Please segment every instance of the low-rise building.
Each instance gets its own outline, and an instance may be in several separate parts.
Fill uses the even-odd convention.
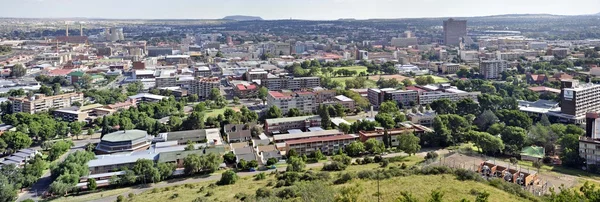
[[[268,108],[275,106],[281,109],[282,113],[286,114],[290,109],[295,108],[304,113],[312,113],[316,111],[318,106],[316,102],[316,97],[315,93],[306,91],[294,92],[285,92],[269,91],[267,98],[267,102]]]
[[[273,158],[279,161],[280,160],[283,158],[280,151],[277,149],[275,145],[265,145],[263,146],[255,146],[255,152],[258,156],[260,161],[259,162],[263,164],[267,164],[267,161],[271,158]]]
[[[283,76],[279,77],[275,76],[271,76],[266,79],[262,79],[261,85],[271,90],[298,90],[312,88],[321,86],[320,79],[319,77],[298,77],[294,78],[294,77]]]
[[[123,152],[129,152],[133,151],[146,150],[150,146],[151,142],[146,131],[138,130],[123,130],[104,135],[101,140],[98,144],[95,149],[96,153],[101,154],[107,154]]]
[[[166,98],[168,98],[167,97],[159,95],[155,95],[150,93],[139,93],[139,94],[127,97],[131,100],[135,100],[136,103],[153,102],[158,102]]]
[[[437,115],[435,112],[436,111],[431,111],[427,112],[423,112],[411,113],[406,114],[407,119],[413,123],[425,126],[432,126],[434,120]]]
[[[459,64],[449,63],[445,63],[441,65],[441,67],[442,73],[447,74],[454,74],[460,70],[460,66]]]
[[[267,134],[275,134],[284,133],[289,130],[296,129],[306,130],[311,127],[317,127],[321,126],[321,120],[320,116],[312,115],[310,116],[290,117],[284,118],[266,119],[264,126],[264,132]]]
[[[252,139],[251,132],[251,128],[255,126],[252,124],[228,124],[224,126],[224,131],[227,137],[228,142],[246,142],[251,140]]]
[[[398,146],[399,142],[398,139],[400,135],[404,135],[410,133],[417,135],[423,134],[427,132],[433,132],[432,130],[424,126],[410,123],[402,123],[403,128],[391,129],[389,130],[377,129],[373,131],[359,131],[360,141],[365,142],[369,139],[376,139],[383,142],[383,138],[386,131],[390,137],[390,145],[394,146]]]
[[[8,98],[12,103],[14,113],[23,112],[32,114],[40,112],[48,111],[49,109],[70,107],[73,103],[77,102],[82,103],[84,99],[83,93],[69,93],[53,96],[46,96],[42,94],[37,94],[31,97],[14,98],[14,97]]]
[[[478,92],[467,92],[456,89],[454,89],[454,90],[442,92],[438,91],[424,92],[420,95],[419,96],[419,104],[421,105],[425,105],[430,104],[437,100],[444,99],[448,99],[454,102],[456,102],[465,99],[470,99],[476,101],[478,96],[482,93]]]
[[[354,135],[337,135],[335,136],[315,137],[311,138],[291,140],[285,142],[285,147],[281,149],[286,152],[293,149],[300,155],[310,155],[318,150],[326,155],[330,155],[335,154],[338,150],[343,149],[349,144],[358,140],[358,136]]]
[[[5,165],[14,165],[17,167],[21,167],[25,165],[28,161],[32,159],[36,156],[38,155],[42,155],[39,151],[31,149],[21,149],[7,157],[2,161],[0,163],[0,167],[4,166]]]
[[[233,90],[234,94],[235,97],[242,98],[242,99],[249,98],[257,98],[259,89],[257,85],[246,82],[234,82]]]
[[[344,134],[344,133],[338,130],[318,130],[320,131],[304,132],[292,133],[288,134],[274,135],[272,140],[276,143],[281,143],[293,140],[305,139],[309,138],[320,137],[333,136],[340,135]]]
[[[159,134],[157,138],[154,139],[157,141],[163,142],[167,142],[176,141],[180,145],[184,145],[189,142],[198,143],[207,143],[210,145],[222,145],[223,141],[220,135],[220,131],[216,127],[212,129],[205,129],[182,131],[168,132]]]
[[[110,109],[104,108],[104,106],[100,104],[90,104],[92,105],[80,106],[82,107],[75,106],[58,109],[53,111],[53,116],[58,119],[69,122],[90,122],[98,117],[102,117],[113,113],[116,111]]]

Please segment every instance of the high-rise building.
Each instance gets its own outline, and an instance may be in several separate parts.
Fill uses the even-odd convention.
[[[300,89],[319,87],[320,85],[320,77],[300,77],[296,78],[290,77],[275,77],[273,78],[261,79],[261,85],[271,90],[302,90]]]
[[[268,107],[276,106],[281,109],[282,113],[287,113],[290,109],[295,108],[299,109],[300,112],[305,113],[313,113],[317,110],[318,104],[316,101],[315,93],[303,91],[304,92],[285,93],[274,91],[269,91],[267,98],[267,103]]]
[[[483,60],[481,61],[480,62],[480,75],[487,79],[496,79],[501,77],[501,73],[505,71],[508,67],[508,62],[504,60]]]
[[[462,38],[467,36],[467,21],[465,20],[455,20],[451,18],[443,22],[444,36],[444,41],[446,45],[452,45],[456,46],[460,44]]]
[[[593,112],[600,112],[600,91],[600,85],[589,83],[585,83],[581,84],[575,80],[562,80],[562,87],[560,99],[561,107],[561,113],[567,115],[572,116],[576,123],[583,124],[586,113]]]
[[[220,79],[216,77],[208,78],[197,77],[194,81],[191,82],[191,86],[189,90],[190,94],[196,94],[198,95],[200,99],[207,99],[211,96],[210,95],[212,89],[215,88],[219,89],[220,85]]]

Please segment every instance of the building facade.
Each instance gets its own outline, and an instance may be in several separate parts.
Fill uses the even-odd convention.
[[[354,135],[339,135],[335,136],[321,137],[293,140],[285,142],[285,146],[284,150],[287,151],[293,149],[300,155],[310,155],[318,150],[326,155],[330,155],[335,154],[338,150],[343,149],[349,144],[358,140],[358,137]]]
[[[460,44],[461,42],[461,38],[468,36],[467,35],[467,21],[465,20],[455,20],[451,18],[443,22],[444,38],[444,43],[447,45],[452,45],[456,46]]]
[[[317,127],[321,126],[321,120],[320,116],[312,115],[311,116],[291,117],[284,118],[268,119],[265,120],[264,128],[264,132],[268,134],[277,133],[287,132],[289,130],[294,129],[298,129],[305,130],[311,127]]]
[[[316,111],[318,106],[316,99],[315,93],[306,91],[289,93],[285,93],[274,91],[269,91],[267,98],[267,104],[269,109],[273,106],[276,106],[281,109],[282,113],[286,114],[290,109],[295,108],[299,109],[300,112],[307,113],[312,113]]]
[[[297,78],[289,77],[279,77],[275,78],[270,78],[261,80],[261,85],[271,90],[298,90],[311,88],[318,87],[321,85],[319,77],[301,77]]]
[[[207,99],[210,97],[210,93],[213,88],[215,88],[219,89],[220,87],[220,79],[216,77],[207,78],[203,78],[199,77],[200,78],[197,78],[191,82],[191,86],[189,90],[190,94],[197,94],[200,99]]]
[[[507,70],[508,66],[508,62],[504,60],[484,60],[480,61],[480,75],[481,75],[486,79],[494,79],[501,78],[501,73]]]
[[[13,112],[16,113],[21,112],[28,113],[32,114],[49,110],[49,109],[69,107],[75,102],[83,103],[84,97],[83,93],[69,93],[60,95],[52,96],[46,96],[42,94],[37,94],[29,98],[24,97],[22,98],[8,98],[12,102],[13,108]]]
[[[580,84],[578,80],[563,80],[562,83],[562,87],[560,96],[561,110],[562,113],[571,116],[575,119],[578,124],[583,124],[586,113],[591,112],[599,112],[600,110],[600,89],[600,85],[589,83]]]

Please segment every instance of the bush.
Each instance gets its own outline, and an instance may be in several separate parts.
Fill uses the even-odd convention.
[[[455,176],[456,174],[457,180],[465,181],[469,180],[476,181],[482,181],[484,180],[478,173],[468,170],[460,168],[454,171]]]
[[[433,159],[437,159],[439,156],[439,154],[434,151],[430,151],[432,152],[428,152],[425,157],[426,160]]]
[[[383,159],[380,163],[381,167],[387,167],[389,163],[389,160],[385,159]]]
[[[339,178],[334,181],[335,184],[343,184],[355,178],[356,176],[356,174],[352,172],[344,172],[346,173],[342,173],[337,177]]]
[[[376,173],[375,171],[369,170],[362,170],[357,173],[357,177],[360,179],[376,179],[377,174]]]
[[[359,165],[363,164],[363,160],[361,159],[357,159],[356,158],[355,163]]]
[[[169,198],[174,199],[179,197],[179,194],[177,193],[175,193]]]
[[[400,169],[406,169],[407,167],[408,166],[404,163],[402,163],[400,167]]]
[[[272,192],[271,189],[265,188],[266,187],[262,187],[258,189],[257,189],[256,193],[256,197],[259,198],[267,198],[272,196]]]
[[[152,193],[158,193],[159,189],[158,191],[158,188],[153,188],[151,192]]]
[[[394,156],[396,157],[386,158],[390,161],[388,162],[400,162],[405,161],[405,158],[407,157],[403,156]]]
[[[449,167],[443,166],[429,166],[431,167],[426,167],[421,169],[419,172],[420,174],[427,175],[435,175],[444,174],[448,174],[452,173],[452,171]]]
[[[208,192],[204,195],[207,197],[213,196],[214,194],[214,192],[212,191],[206,191]]]
[[[266,179],[266,175],[263,171],[263,173],[260,173],[254,176],[255,178],[253,179],[258,180],[262,180]]]
[[[364,165],[365,164],[369,164],[375,162],[375,160],[374,159],[369,157],[365,157],[363,160]]]
[[[277,182],[275,186],[275,187],[279,188],[277,187],[281,187],[286,186],[286,181],[284,180],[281,180],[277,181]]]
[[[489,180],[488,184],[492,186],[502,190],[510,194],[516,195],[522,198],[524,198],[533,201],[538,201],[538,199],[532,195],[532,194],[523,189],[520,185],[512,183],[505,182],[504,180],[500,179],[493,179]]]
[[[273,181],[269,181],[266,185],[267,186],[273,186]]]
[[[340,162],[335,161],[330,163],[329,163],[324,166],[323,165],[323,170],[326,171],[340,171],[345,170],[347,166],[344,164]]]
[[[135,195],[134,193],[129,193],[128,196],[128,198],[132,198],[136,196]]]
[[[383,158],[381,157],[383,156],[378,155],[374,157],[373,160],[376,164],[377,163],[381,162]]]
[[[191,202],[208,202],[210,201],[206,198],[201,196],[199,197],[198,197]]]
[[[238,179],[238,177],[236,173],[230,170],[227,170],[229,171],[225,171],[222,175],[221,178],[218,182],[219,185],[226,185],[235,184],[235,183]]]
[[[236,193],[234,197],[235,198],[241,200],[239,201],[244,201],[250,197],[246,194],[244,193]]]
[[[293,188],[289,187],[287,187],[277,192],[277,197],[284,199],[288,199],[297,197],[297,190]]]
[[[124,202],[124,196],[120,195],[118,196],[116,201],[119,202]]]

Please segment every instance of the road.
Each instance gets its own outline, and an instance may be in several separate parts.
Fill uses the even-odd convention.
[[[19,194],[17,201],[22,201],[28,199],[32,199],[35,201],[41,200],[40,196],[47,191],[50,185],[53,181],[50,170],[46,170],[44,174],[40,178],[37,182],[28,189]],[[95,143],[99,142],[99,139],[89,139],[85,140],[80,140],[74,141],[74,147],[65,154],[61,156],[57,162],[62,162],[70,154],[76,151],[85,149],[85,146],[89,143]],[[31,148],[33,149],[41,150],[40,146]]]
[[[111,202],[116,201],[118,195],[127,196],[130,192],[137,195],[143,192],[151,190],[155,188],[160,188],[178,185],[211,181],[216,181],[221,178],[221,174],[209,175],[211,176],[189,178],[184,180],[176,179],[158,183],[147,185],[142,185],[134,186],[133,190],[111,196],[105,196],[100,199],[93,200],[90,202]],[[426,152],[435,151],[442,155],[449,152],[448,150],[442,149],[438,150],[430,149],[424,149],[415,155],[424,157],[428,153]],[[265,170],[267,171],[245,172],[241,172],[237,173],[239,177],[253,176],[259,173],[266,172],[271,172],[274,170]],[[398,153],[383,155],[384,158],[389,158],[399,156],[407,156],[407,154],[402,152]],[[307,164],[306,169],[323,167],[325,163],[314,163],[312,164]],[[276,171],[285,171],[287,167],[279,167]]]

